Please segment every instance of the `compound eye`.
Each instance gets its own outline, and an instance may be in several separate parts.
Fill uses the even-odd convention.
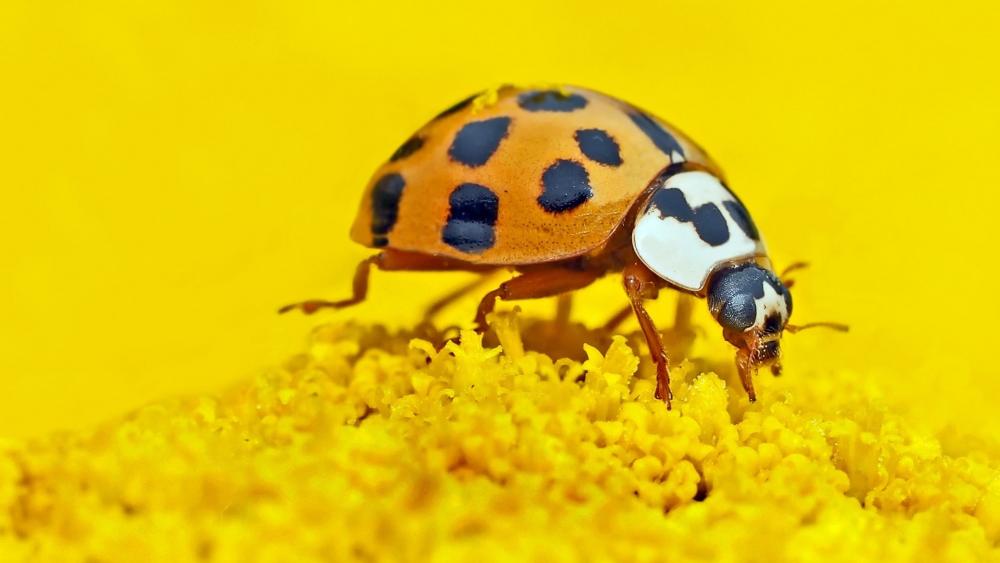
[[[754,323],[756,319],[756,306],[755,301],[751,295],[745,294],[739,294],[734,296],[726,302],[719,314],[718,320],[721,325],[732,330],[744,331],[750,328]]]

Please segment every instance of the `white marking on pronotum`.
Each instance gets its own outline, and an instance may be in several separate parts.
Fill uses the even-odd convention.
[[[639,259],[652,271],[665,280],[681,288],[693,291],[702,291],[710,274],[720,265],[737,260],[767,255],[763,241],[756,241],[748,237],[732,217],[722,202],[736,200],[735,196],[713,175],[702,171],[691,171],[676,174],[667,179],[659,190],[677,189],[683,194],[692,210],[708,203],[715,203],[724,216],[729,232],[729,240],[718,246],[711,246],[699,237],[692,222],[682,222],[673,217],[662,217],[660,212],[654,205],[637,218],[632,237],[634,249]]]
[[[781,326],[784,326],[789,317],[786,300],[783,296],[779,295],[772,285],[764,280],[763,285],[764,295],[760,298],[755,298],[756,317],[755,322],[751,329],[755,327],[759,329],[763,327],[766,317],[773,313],[777,313],[780,317],[782,321]]]

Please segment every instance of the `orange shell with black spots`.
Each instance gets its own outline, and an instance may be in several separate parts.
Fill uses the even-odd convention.
[[[371,177],[351,232],[352,240],[370,247],[383,247],[456,259],[479,265],[524,265],[555,261],[586,254],[602,246],[626,217],[630,209],[658,173],[672,163],[672,157],[699,164],[721,177],[721,173],[705,152],[673,126],[621,100],[583,88],[529,89],[506,86],[463,100],[421,128]],[[454,148],[458,134],[470,123],[504,124],[500,118],[508,118],[506,131],[484,163],[462,163],[471,154],[480,160],[490,147],[474,141],[464,152]],[[606,164],[587,157],[577,136],[579,131],[603,131],[618,146],[620,164]],[[546,181],[558,177],[576,190],[585,176],[590,194],[560,192],[556,212],[543,206]],[[668,154],[639,124],[649,127],[650,122],[674,139],[684,155],[675,150]],[[471,185],[468,193],[481,196],[484,187],[495,195],[480,203],[454,195],[458,187]],[[555,172],[546,173],[557,163],[569,161]]]

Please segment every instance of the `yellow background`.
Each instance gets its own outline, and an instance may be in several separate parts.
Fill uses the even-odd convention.
[[[848,337],[817,332],[789,337],[785,345],[789,377],[817,377],[838,366],[863,371],[932,424],[996,431],[991,409],[1000,393],[994,330],[1000,311],[995,225],[999,199],[1000,75],[997,10],[993,3],[863,2],[800,3],[700,2],[406,2],[373,4],[329,2],[129,2],[49,3],[16,0],[0,3],[0,432],[14,437],[89,424],[164,395],[209,391],[262,370],[297,349],[313,319],[275,316],[274,309],[287,301],[345,295],[354,263],[367,252],[347,241],[348,228],[367,177],[413,129],[459,98],[499,82],[567,82],[602,90],[647,108],[679,126],[713,153],[756,218],[779,265],[804,258],[814,264],[795,287],[796,321],[837,319],[853,325]],[[405,324],[418,318],[422,303],[463,275],[376,274],[370,304],[336,315]],[[610,312],[617,289],[611,280],[583,296],[580,318],[594,323]],[[706,347],[727,354],[717,327],[709,326]],[[447,320],[465,320],[471,313],[472,300],[450,311]],[[653,309],[661,322],[669,322],[669,302]]]

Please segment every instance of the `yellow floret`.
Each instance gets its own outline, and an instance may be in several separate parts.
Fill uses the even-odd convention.
[[[475,96],[472,100],[471,105],[471,113],[475,114],[485,109],[493,106],[498,102],[501,90],[509,88],[515,88],[523,90],[552,90],[564,95],[568,95],[569,91],[565,85],[549,83],[522,83],[520,84],[503,84],[488,89]]]
[[[758,377],[761,401],[753,405],[723,377],[684,361],[673,367],[674,410],[654,399],[652,377],[624,337],[614,336],[606,348],[582,344],[584,360],[553,359],[524,345],[516,311],[493,318],[498,345],[466,330],[457,344],[424,329],[420,337],[346,323],[317,328],[305,354],[220,396],[169,401],[147,407],[90,433],[56,435],[22,444],[5,444],[0,459],[0,560],[5,561],[633,561],[973,561],[1000,557],[1000,456],[995,445],[948,435],[946,444],[919,431],[885,405],[877,390],[854,373],[809,377]]]

